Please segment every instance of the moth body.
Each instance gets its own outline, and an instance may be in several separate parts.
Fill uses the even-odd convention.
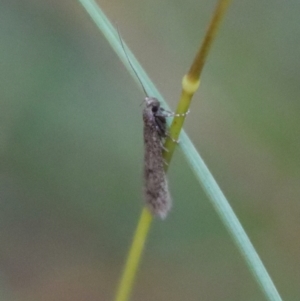
[[[144,131],[144,145],[145,149],[144,160],[144,191],[146,204],[152,213],[164,219],[171,207],[171,203],[172,203],[168,187],[166,175],[164,169],[164,161],[162,154],[164,140],[167,134],[166,129],[166,117],[163,108],[161,108],[159,101],[153,97],[146,97],[145,102],[146,102],[146,106],[143,111]]]

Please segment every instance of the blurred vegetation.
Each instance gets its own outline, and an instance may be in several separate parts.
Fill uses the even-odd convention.
[[[142,207],[141,191],[142,181],[141,176],[143,152],[141,110],[142,94],[89,18],[76,1],[2,0],[0,14],[1,95],[0,100],[0,203],[1,207],[0,294],[2,300],[110,300],[113,296],[130,240]],[[186,128],[244,225],[284,300],[297,300],[300,296],[299,189],[300,171],[299,104],[299,29],[298,14],[300,3],[296,0],[287,2],[235,1],[231,7],[204,70],[200,91],[194,100]],[[224,228],[194,178],[178,150],[168,173],[175,207],[166,221],[156,221],[152,230],[132,300],[265,300]],[[174,108],[179,96],[181,78],[186,71],[200,42],[215,3],[211,1],[112,1],[98,1],[109,17],[119,25],[123,37]]]

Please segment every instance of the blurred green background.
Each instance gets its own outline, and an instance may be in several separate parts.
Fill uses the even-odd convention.
[[[77,1],[0,0],[0,9],[0,154],[1,162],[0,185],[0,300],[32,301],[41,300],[112,300],[129,245],[142,208],[142,161],[143,157],[141,103],[144,96],[108,44]],[[204,69],[201,88],[195,96],[185,128],[225,193],[266,266],[284,300],[300,300],[300,206],[299,201],[300,161],[299,112],[300,44],[299,1],[245,1],[233,1]],[[265,299],[217,215],[178,150],[169,171],[170,187],[174,202],[173,210],[165,221],[156,220],[153,225],[131,300],[230,300],[259,301]],[[199,46],[216,2],[188,0],[182,1],[112,1],[98,0],[112,22],[118,24],[123,38],[147,71],[174,110],[179,97],[181,78],[188,68]]]

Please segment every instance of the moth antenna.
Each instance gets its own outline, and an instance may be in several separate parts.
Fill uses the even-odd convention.
[[[137,78],[143,90],[145,95],[148,97],[148,95],[144,86],[140,78],[139,77],[137,72],[133,66],[133,64],[132,64],[126,51],[125,48],[123,41],[120,34],[119,28],[120,27],[116,26],[117,28],[118,36],[122,47],[125,54],[127,60],[130,66]]]

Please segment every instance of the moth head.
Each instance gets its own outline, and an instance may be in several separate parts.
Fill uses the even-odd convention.
[[[160,109],[160,102],[156,99],[158,98],[152,97],[147,97],[145,98],[146,106],[147,108],[151,108],[151,110],[154,114],[155,113]]]

